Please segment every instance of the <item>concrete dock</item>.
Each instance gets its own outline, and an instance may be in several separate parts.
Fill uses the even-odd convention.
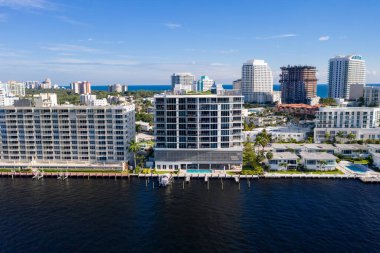
[[[293,174],[267,173],[263,175],[235,175],[211,173],[202,173],[186,174],[174,174],[171,176],[175,179],[189,180],[194,179],[231,179],[238,183],[240,179],[358,179],[362,182],[367,183],[380,183],[380,176],[374,176],[351,174]],[[132,177],[145,178],[157,178],[160,174],[138,174],[114,172],[65,172],[66,178],[88,178],[86,179],[95,178],[124,179],[128,179]],[[4,172],[0,172],[0,177],[10,177],[14,178],[21,177],[28,177],[32,178],[35,174],[32,172]],[[44,172],[42,177],[51,178],[59,178],[63,173],[58,171],[56,172]]]

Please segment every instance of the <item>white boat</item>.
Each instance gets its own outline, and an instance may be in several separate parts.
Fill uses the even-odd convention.
[[[172,179],[172,176],[169,174],[163,174],[165,175],[160,175],[158,179],[159,183],[160,188],[161,187],[165,187],[167,186],[171,183]]]

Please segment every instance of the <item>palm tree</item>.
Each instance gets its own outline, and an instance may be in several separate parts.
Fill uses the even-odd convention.
[[[327,162],[323,160],[319,160],[317,161],[319,165],[319,169],[321,170],[323,166],[327,165]]]
[[[134,140],[130,142],[129,141],[129,146],[128,150],[133,153],[134,157],[134,165],[136,168],[136,155],[140,148],[140,144],[138,143]]]
[[[354,140],[356,137],[356,135],[352,133],[350,133],[347,135],[347,139],[350,140]]]
[[[340,138],[344,138],[344,132],[342,131],[338,131],[336,135],[336,136]]]
[[[283,162],[279,164],[279,166],[285,168],[286,171],[288,164],[285,162]]]

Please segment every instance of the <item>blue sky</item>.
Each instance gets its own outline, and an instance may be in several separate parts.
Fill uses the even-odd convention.
[[[380,83],[380,52],[379,47],[380,1],[374,0],[321,0],[317,1],[297,0],[288,1],[282,0],[209,0],[109,0],[105,1],[85,0],[0,0],[0,29],[1,33],[0,50],[0,80],[42,80],[46,77],[50,77],[54,83],[65,84],[75,80],[88,80],[97,85],[119,82],[129,84],[162,84],[169,83],[172,72],[191,72],[198,76],[206,74],[220,83],[229,83],[240,77],[242,63],[253,58],[266,60],[271,67],[277,83],[280,67],[289,64],[305,64],[317,66],[319,83],[326,83],[328,58],[340,54],[360,54],[365,58],[367,65],[367,83]]]

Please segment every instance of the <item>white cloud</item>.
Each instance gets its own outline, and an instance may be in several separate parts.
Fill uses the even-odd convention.
[[[319,37],[319,41],[327,41],[331,38],[330,37],[326,35],[327,36],[323,36]]]
[[[105,59],[100,61],[96,61],[84,59],[72,58],[59,58],[45,63],[47,63],[47,64],[68,65],[74,65],[103,66],[132,66],[137,65],[140,63],[136,61],[116,60],[109,60]]]
[[[211,65],[209,66],[226,66],[226,64],[218,62],[214,62],[209,64]]]
[[[163,24],[163,25],[170,29],[175,29],[180,28],[183,26],[181,24],[175,23],[167,23]]]
[[[234,49],[230,49],[226,50],[220,50],[219,53],[222,54],[233,54],[238,52],[238,50]]]
[[[92,48],[79,45],[67,44],[52,44],[50,45],[42,46],[41,49],[42,49],[50,51],[65,52],[76,52],[91,53],[96,52],[99,50]]]
[[[291,37],[295,37],[298,35],[294,34],[280,34],[278,35],[268,36],[256,37],[257,40],[261,40],[274,39],[289,38]]]
[[[0,0],[0,6],[8,7],[14,9],[20,9],[24,8],[35,9],[49,9],[53,7],[53,4],[49,2],[46,0]]]

